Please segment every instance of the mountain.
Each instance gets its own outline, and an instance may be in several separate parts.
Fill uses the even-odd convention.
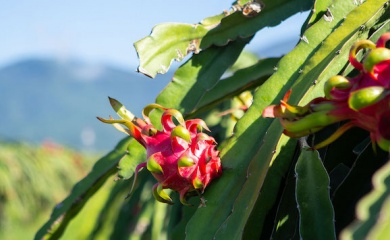
[[[140,74],[105,65],[92,65],[77,61],[59,61],[52,59],[28,59],[0,68],[0,110],[2,114],[0,120],[0,138],[8,140],[27,141],[35,143],[46,141],[52,141],[82,150],[111,150],[124,135],[118,132],[111,126],[102,123],[97,120],[95,116],[107,117],[115,114],[108,102],[108,96],[118,99],[130,110],[137,115],[140,115],[142,108],[147,104],[152,103],[157,95],[170,80],[170,75],[161,75],[154,79],[150,79]]]

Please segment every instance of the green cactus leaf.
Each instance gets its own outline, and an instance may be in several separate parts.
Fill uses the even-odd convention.
[[[375,31],[370,37],[369,39],[373,42],[377,42],[377,41],[381,35],[385,33],[390,31],[390,19],[387,18],[385,21],[381,22],[381,23]],[[387,17],[389,17],[388,15]]]
[[[244,16],[240,11],[235,12],[227,16],[223,14],[208,18],[197,24],[167,23],[157,25],[153,29],[151,35],[140,40],[134,44],[140,60],[138,71],[150,77],[154,78],[158,73],[163,74],[167,72],[173,60],[181,61],[187,54],[192,52],[197,53],[202,50],[206,49],[213,45],[224,46],[229,42],[241,38],[247,38],[252,36],[260,29],[269,26],[275,26],[285,19],[300,11],[308,10],[311,5],[311,1],[307,0],[303,2],[299,0],[290,1],[286,0],[278,0],[276,1],[265,1],[266,7],[258,16],[249,18]]]
[[[188,221],[196,210],[196,208],[194,207],[190,207],[180,204],[175,204],[173,205],[172,205],[169,213],[170,215],[169,223],[167,227],[168,233],[168,239],[185,239],[185,228],[187,224]],[[187,200],[189,200],[189,204],[193,206],[195,206],[199,203],[199,199],[193,198],[191,198]],[[179,202],[180,200],[179,194],[173,194],[173,201],[175,202]]]
[[[70,195],[54,208],[50,218],[41,228],[36,234],[35,239],[52,238],[58,238],[62,235],[70,221],[74,218],[83,207],[84,205],[95,193],[109,177],[116,173],[118,161],[125,155],[129,141],[136,141],[126,138],[119,143],[114,150],[99,160],[94,166],[91,172],[83,179],[79,183],[75,185],[70,194]]]
[[[132,237],[135,238],[142,236],[142,235],[146,229],[143,231],[129,231],[129,226],[134,228],[138,225],[148,226],[152,224],[151,221],[153,214],[153,206],[156,201],[152,196],[151,188],[155,180],[148,171],[141,171],[138,176],[139,181],[130,199],[124,201],[123,195],[124,197],[129,190],[129,186],[128,181],[120,181],[117,185],[116,183],[110,194],[110,198],[106,201],[106,205],[102,209],[99,215],[99,220],[101,224],[95,226],[95,231],[90,237],[90,239],[95,239],[101,237],[108,239],[120,239]],[[135,210],[138,214],[134,214]]]
[[[229,73],[233,73],[237,71],[238,70],[250,67],[251,66],[256,64],[260,60],[258,56],[256,54],[244,50],[240,55],[236,62],[231,66],[228,70]]]
[[[198,53],[200,39],[206,34],[207,28],[200,24],[165,23],[164,24],[160,24],[154,27],[150,36],[140,40],[134,44],[140,60],[140,66],[138,67],[138,71],[150,77],[154,78],[157,73],[164,74],[167,72],[173,60],[180,61],[189,53],[194,51]]]
[[[221,19],[225,17],[225,14],[220,14],[204,19],[198,24],[170,23],[165,23],[159,24],[152,29],[151,35],[144,38],[133,44],[138,54],[140,62],[138,69],[138,71],[150,77],[154,78],[158,74],[165,74],[168,70],[173,60],[180,61],[192,52],[197,53],[201,50],[199,45],[203,37],[208,31],[220,23]]]
[[[334,18],[332,22],[328,22],[323,19],[313,26],[321,26],[324,28],[318,28],[323,30],[326,25],[335,22],[337,27],[319,46],[317,53],[311,58],[307,62],[300,70],[300,76],[294,84],[294,88],[301,88],[308,89],[304,97],[297,92],[293,91],[288,102],[295,103],[305,104],[315,96],[316,92],[311,89],[319,88],[323,89],[326,81],[332,76],[337,75],[344,66],[348,58],[350,48],[355,41],[367,37],[369,28],[374,25],[384,11],[384,2],[376,3],[367,2],[361,5],[357,6],[352,2],[346,1],[335,1],[331,8]],[[310,41],[315,34],[321,34],[315,30],[309,33],[305,33],[306,38]],[[362,30],[360,26],[364,26],[368,27]]]
[[[233,97],[246,90],[254,89],[260,85],[274,73],[274,68],[277,64],[280,58],[268,58],[266,59],[261,59],[251,66],[236,71],[233,75],[222,80],[217,82],[215,86],[204,94],[204,97],[202,97],[197,107],[196,111],[203,111],[213,107],[220,103],[224,100]]]
[[[152,239],[151,236],[155,233],[152,233],[154,225],[154,217],[155,211],[156,201],[153,197],[151,198],[144,198],[140,201],[132,205],[128,204],[133,207],[124,206],[125,211],[130,207],[131,212],[127,211],[128,216],[121,216],[124,222],[119,222],[119,218],[117,221],[115,226],[118,226],[111,234],[109,239]],[[150,188],[144,188],[141,196],[144,195],[148,196],[147,192],[151,192]],[[136,226],[143,226],[137,230]],[[129,227],[133,228],[133,231],[129,231]],[[161,236],[164,236],[164,232],[160,232]],[[155,235],[153,239],[159,239]],[[134,215],[134,211],[138,212]],[[129,225],[132,223],[133,225]]]
[[[297,141],[286,136],[282,135],[277,146],[275,155],[267,174],[262,188],[252,212],[246,224],[242,238],[245,239],[263,239],[262,234],[268,231],[269,233],[273,229],[263,229],[267,214],[272,208],[277,200],[279,189],[285,175],[288,171],[290,167],[296,147]],[[291,203],[286,205],[291,206]],[[265,239],[270,237],[264,237]]]
[[[153,225],[152,218],[154,213],[150,209],[156,202],[151,196],[151,189],[155,180],[148,171],[143,171],[138,175],[139,180],[137,186],[130,199],[123,200],[129,190],[129,181],[117,181],[113,185],[111,181],[106,182],[106,186],[110,187],[111,189],[108,196],[105,200],[104,205],[100,208],[100,211],[93,229],[88,237],[88,239],[95,239],[99,238],[106,239],[116,239],[129,237],[130,234],[133,237],[143,234],[146,229],[139,231],[129,231],[129,225],[133,228],[139,224],[146,226]],[[72,221],[72,223],[63,236],[64,239],[69,239],[68,235],[71,236],[73,228],[79,228],[80,226]],[[92,201],[98,201],[94,199],[100,195],[96,195]],[[85,214],[81,211],[80,216],[81,217]],[[99,210],[97,207],[93,210],[95,211]],[[78,216],[75,220],[75,221],[79,221]],[[80,238],[87,239],[86,237],[77,237]],[[139,214],[132,214],[136,211]],[[105,188],[103,191],[99,191],[99,193],[104,192]]]
[[[329,17],[329,21],[333,15],[330,9],[329,9],[333,3],[333,1],[331,0],[317,0],[314,2],[314,6],[311,12],[310,17],[307,21],[305,25],[303,26],[308,27],[309,27],[319,20],[322,17]]]
[[[194,56],[180,67],[176,72],[171,83],[163,90],[157,98],[156,102],[166,107],[178,109],[181,113],[188,113],[192,112],[206,92],[213,88],[228,67],[234,63],[247,43],[249,39],[233,42],[223,47],[212,47]]]
[[[296,198],[295,194],[296,184],[295,171],[294,167],[290,167],[284,186],[282,195],[278,203],[276,212],[276,216],[272,217],[275,219],[270,219],[273,223],[271,237],[267,236],[264,238],[271,239],[300,239],[299,230],[299,213],[296,204]],[[294,159],[294,166],[295,164],[297,159]]]
[[[155,201],[157,202],[154,202],[154,208],[151,217],[152,221],[151,238],[149,239],[168,239],[167,236],[167,231],[165,230],[166,226],[165,221],[165,217],[168,210],[169,205],[159,202]]]
[[[119,162],[118,165],[118,172],[117,176],[122,179],[128,179],[132,177],[136,168],[136,167],[139,163],[147,161],[146,160],[146,153],[144,147],[141,146],[137,141],[133,140],[131,140],[128,146],[126,154]],[[137,161],[134,160],[137,159]]]
[[[296,13],[302,11],[309,10],[312,5],[312,0],[306,0],[303,1],[299,0],[272,0],[274,1],[264,0],[265,7],[256,17],[247,17],[242,14],[242,12],[238,11],[222,19],[220,24],[206,33],[200,44],[200,48],[203,49],[213,45],[222,46],[226,44],[230,41],[234,41],[240,38],[246,38],[254,35],[256,32],[265,27],[274,26]]]
[[[379,218],[377,223],[370,232],[368,236],[368,239],[386,240],[390,235],[390,198],[388,197],[387,197],[383,204],[383,205],[379,214],[382,218],[380,220]]]
[[[372,238],[372,237],[381,235],[385,230],[384,225],[389,224],[390,218],[388,214],[389,210],[388,205],[390,193],[390,163],[388,162],[373,175],[372,181],[374,189],[359,201],[356,208],[356,212],[357,220],[345,229],[344,229],[340,235],[342,239],[386,239],[384,238]]]
[[[303,147],[295,168],[296,174],[296,198],[298,206],[300,221],[299,225],[301,239],[336,239],[334,224],[334,212],[329,194],[329,177],[317,151],[304,147]]]
[[[268,105],[278,103],[282,99],[285,92],[293,86],[293,101],[299,102],[303,96],[306,97],[311,94],[304,95],[309,90],[314,95],[317,91],[312,87],[317,75],[326,79],[338,73],[344,66],[349,48],[356,39],[369,30],[361,32],[360,25],[372,26],[383,13],[385,1],[381,2],[374,1],[365,3],[359,6],[354,5],[351,1],[334,1],[334,20],[329,22],[322,19],[305,31],[306,41],[302,40],[295,49],[281,59],[277,71],[256,91],[253,104],[242,118],[237,123],[234,136],[221,151],[224,166],[228,169],[234,169],[234,173],[228,170],[224,171],[223,177],[206,191],[207,207],[198,209],[187,226],[187,238],[196,239],[200,237],[211,238],[223,235],[225,231],[235,229],[235,234],[230,236],[238,236],[242,233],[247,218],[255,203],[267,170],[271,156],[266,154],[262,156],[262,145],[266,144],[271,149],[275,148],[281,133],[281,126],[277,127],[278,122],[260,118],[263,109]],[[247,175],[248,167],[252,161],[260,161],[258,169],[250,169],[257,172],[255,177]],[[344,58],[338,57],[337,52],[341,47],[345,48]],[[240,205],[245,207],[244,213],[236,210]],[[207,222],[207,226],[202,227],[200,224]],[[249,186],[253,187],[249,193]],[[222,213],[220,209],[227,209]],[[198,231],[200,227],[204,231]],[[191,229],[192,225],[197,227]]]

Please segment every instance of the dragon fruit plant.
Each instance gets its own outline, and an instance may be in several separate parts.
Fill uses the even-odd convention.
[[[390,151],[390,130],[389,126],[390,120],[390,49],[385,47],[386,42],[390,39],[390,33],[386,33],[381,36],[375,45],[371,40],[361,40],[355,43],[351,48],[349,56],[349,60],[353,67],[359,71],[358,75],[349,79],[339,75],[331,77],[324,85],[324,89],[325,97],[315,98],[303,107],[290,105],[286,103],[292,91],[288,91],[280,105],[273,105],[266,108],[263,113],[264,117],[280,118],[281,123],[285,129],[284,134],[291,137],[301,137],[316,132],[329,125],[337,122],[346,121],[346,123],[335,132],[329,138],[313,147],[315,149],[323,147],[334,141],[345,132],[353,127],[359,127],[370,132],[370,139],[385,151]],[[364,49],[370,50],[361,63],[356,58],[358,51]]]
[[[221,11],[196,23],[176,23],[176,15],[168,16],[173,22],[156,25],[149,34],[133,44],[139,58],[138,72],[159,81],[164,73],[171,80],[155,99],[155,104],[145,107],[142,118],[137,118],[115,100],[109,101],[121,119],[99,119],[132,136],[120,141],[114,149],[98,160],[86,177],[76,184],[67,197],[55,207],[48,220],[37,233],[36,239],[98,239],[359,239],[388,239],[390,217],[390,165],[388,152],[390,145],[390,50],[385,47],[390,37],[390,5],[388,0],[255,0],[238,0],[233,3],[220,1]],[[290,49],[285,49],[289,36],[286,30],[287,19],[294,15],[303,17],[301,21],[289,21],[297,28]],[[181,12],[205,9],[209,6],[191,1],[190,8],[176,9]],[[189,203],[195,206],[197,199],[189,197],[198,195],[207,200],[205,207],[186,207]],[[262,53],[245,54],[245,50],[255,46],[268,50]],[[139,90],[134,83],[128,82],[126,95]],[[123,202],[132,177],[131,198]],[[171,69],[172,61],[184,61],[177,69]],[[87,214],[87,209],[93,209],[96,218]],[[261,30],[274,27],[272,34]],[[208,128],[212,130],[212,137],[206,134]],[[272,44],[264,46],[264,39]],[[143,167],[150,171],[140,171]],[[180,194],[170,193],[170,189]]]
[[[134,175],[133,187],[128,196],[131,194],[139,170],[146,167],[158,181],[153,187],[153,194],[156,200],[164,203],[173,204],[172,200],[169,196],[163,189],[170,189],[179,192],[181,204],[187,205],[186,196],[191,192],[195,191],[201,194],[209,183],[215,178],[220,176],[222,172],[221,162],[219,156],[219,152],[215,149],[216,145],[214,138],[201,131],[204,129],[209,131],[205,122],[200,119],[193,119],[185,121],[181,113],[174,109],[168,109],[156,104],[151,104],[145,107],[142,113],[144,120],[137,118],[115,99],[110,98],[110,103],[122,119],[118,120],[98,118],[101,122],[113,124],[117,129],[130,135],[146,148],[147,156],[146,162],[141,163],[136,167]],[[149,114],[155,109],[160,109],[164,111],[161,117],[162,130],[157,130],[150,121]],[[126,129],[119,124],[125,125]],[[174,118],[178,123],[174,123]]]

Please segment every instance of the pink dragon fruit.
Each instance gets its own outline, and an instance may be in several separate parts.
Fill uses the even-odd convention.
[[[326,140],[312,148],[317,149],[323,147],[334,141],[346,131],[353,127],[359,127],[370,132],[372,142],[378,144],[380,148],[386,151],[390,151],[390,51],[385,45],[390,38],[390,33],[386,33],[380,37],[376,45],[372,42],[368,40],[362,40],[355,43],[350,50],[349,62],[360,72],[355,78],[348,79],[342,76],[333,76],[325,83],[324,88],[325,97],[314,99],[305,106],[301,107],[287,104],[290,92],[290,90],[285,96],[280,105],[272,105],[263,110],[263,117],[280,118],[285,134],[292,137],[301,137],[315,132],[330,124],[342,121],[347,121],[335,133]],[[361,64],[356,58],[356,53],[362,49],[370,49]]]
[[[120,103],[117,100],[110,98],[110,103],[114,109],[122,119],[118,120],[97,118],[103,122],[113,124],[117,129],[130,135],[146,148],[147,161],[136,166],[134,178],[133,187],[138,171],[146,167],[159,182],[153,186],[153,194],[157,201],[171,204],[173,203],[169,195],[162,189],[171,189],[180,193],[180,201],[187,206],[186,198],[189,192],[195,192],[202,193],[206,187],[214,178],[219,177],[222,173],[221,162],[219,156],[219,152],[215,149],[216,143],[213,137],[209,136],[201,131],[205,129],[209,131],[204,121],[200,119],[195,119],[184,121],[182,114],[178,111],[174,109],[168,109],[156,104],[152,104],[145,107],[142,113],[144,120],[137,118],[132,114]],[[162,130],[157,130],[152,124],[149,118],[149,113],[155,109],[160,109],[164,111],[161,117]],[[174,118],[178,124],[175,125]],[[123,128],[121,124],[128,128]]]

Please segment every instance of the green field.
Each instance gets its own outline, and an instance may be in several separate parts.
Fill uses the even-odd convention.
[[[47,219],[50,215],[52,208],[66,197],[73,185],[87,173],[97,157],[86,155],[50,142],[37,146],[24,143],[8,142],[0,142],[0,239],[32,239],[38,229]]]

